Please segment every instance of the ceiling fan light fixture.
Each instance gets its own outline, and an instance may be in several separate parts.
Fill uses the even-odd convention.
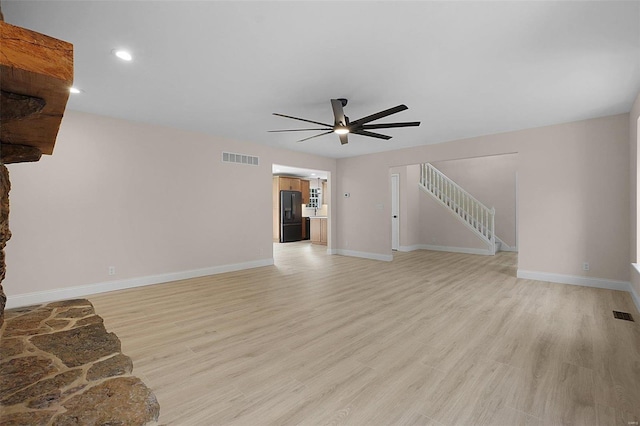
[[[349,133],[349,129],[346,127],[336,127],[334,130],[335,133],[341,135],[347,134]]]

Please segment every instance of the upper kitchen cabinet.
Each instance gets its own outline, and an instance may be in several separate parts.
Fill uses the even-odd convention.
[[[300,183],[302,195],[302,203],[306,205],[310,204],[309,203],[310,183],[308,180],[300,180]]]
[[[298,178],[283,177],[279,177],[279,184],[280,190],[284,190],[301,191],[301,180]]]

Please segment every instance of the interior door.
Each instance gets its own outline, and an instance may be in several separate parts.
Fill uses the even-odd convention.
[[[398,250],[399,246],[399,174],[391,174],[391,194],[392,198],[391,202],[392,226],[392,250]]]

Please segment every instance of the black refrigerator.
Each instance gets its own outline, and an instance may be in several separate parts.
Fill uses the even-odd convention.
[[[280,193],[280,243],[288,242],[299,241],[302,239],[302,225],[303,221],[302,214],[302,193],[298,191],[281,190]]]

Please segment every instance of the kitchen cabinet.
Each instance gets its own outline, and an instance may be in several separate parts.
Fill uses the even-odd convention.
[[[310,183],[308,180],[300,180],[300,184],[301,188],[303,204],[308,205],[309,203]]]
[[[327,218],[311,217],[310,234],[310,239],[312,243],[316,244],[327,245]]]
[[[279,177],[279,190],[284,190],[301,191],[301,180],[297,178],[283,177]]]

